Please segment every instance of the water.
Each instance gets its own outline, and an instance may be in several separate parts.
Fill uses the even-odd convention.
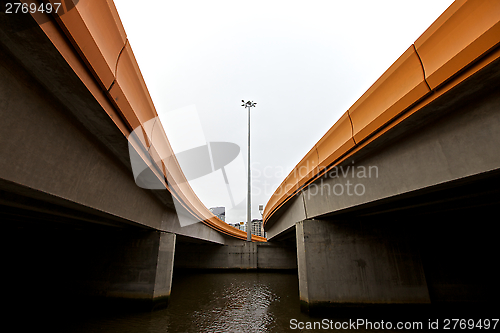
[[[234,272],[200,273],[193,273],[175,274],[168,308],[149,313],[121,314],[117,315],[87,313],[81,317],[76,316],[71,321],[64,324],[64,332],[126,332],[130,333],[145,332],[278,332],[290,331],[289,319],[294,318],[304,321],[311,320],[307,315],[300,312],[298,292],[298,281],[296,273],[252,272]]]
[[[333,326],[326,330],[302,329],[291,330],[291,320],[298,322],[320,322],[325,318],[314,318],[300,311],[297,273],[254,272],[201,272],[184,273],[174,272],[174,277],[169,307],[164,309],[152,312],[133,313],[98,311],[92,306],[70,307],[53,311],[43,307],[43,300],[38,304],[40,311],[36,307],[26,310],[23,320],[17,323],[18,331],[31,332],[45,330],[53,332],[81,333],[96,332],[142,333],[187,332],[318,332],[337,331],[342,332],[409,332],[409,329],[399,330],[368,329],[364,327],[337,329]],[[334,319],[330,325],[346,323],[350,318]],[[422,328],[412,331],[427,331],[428,320],[424,320]],[[388,312],[381,317],[374,320],[390,320]],[[28,322],[33,325],[33,329],[26,329]],[[36,318],[36,314],[43,310],[43,314]]]

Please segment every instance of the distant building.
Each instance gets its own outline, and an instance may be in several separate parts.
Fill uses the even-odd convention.
[[[243,222],[238,222],[236,223],[228,223],[229,225],[241,230],[245,231],[245,226]]]
[[[251,231],[252,234],[257,236],[266,237],[265,234],[263,227],[263,220],[261,219],[253,219],[251,223],[252,228]],[[246,232],[246,222],[239,222],[237,223],[228,223],[229,225]]]
[[[252,222],[251,227],[252,225],[251,233],[258,236],[265,237],[265,233],[263,227],[263,220],[261,219],[253,219]]]
[[[225,207],[213,207],[209,209],[212,213],[213,214],[219,218],[221,220],[225,222]]]

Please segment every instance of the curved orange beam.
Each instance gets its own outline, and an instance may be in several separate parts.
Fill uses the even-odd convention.
[[[85,0],[80,2],[72,8],[65,8],[64,2],[59,14],[53,14],[57,25],[41,13],[37,12],[32,15],[47,36],[93,95],[127,139],[134,128],[142,127],[145,131],[145,123],[158,116],[121,22],[117,11],[112,0]],[[151,152],[153,161],[158,161],[159,151],[164,157],[165,151],[174,158],[168,160],[168,166],[162,161],[156,165],[161,172],[157,172],[152,168],[158,178],[165,183],[167,176],[175,178],[176,186],[167,187],[173,196],[195,217],[208,226],[224,234],[241,239],[246,240],[246,233],[227,224],[216,217],[204,206],[186,181],[164,132],[162,132],[163,138],[152,146],[147,137],[143,142],[134,142],[137,152],[141,154],[140,144]],[[252,241],[265,242],[265,238],[252,235]],[[27,3],[39,4],[36,0],[32,0]],[[144,161],[149,160],[147,156],[143,156]],[[59,1],[50,0],[53,4]]]
[[[500,42],[500,1],[478,0],[460,0],[454,2],[389,68],[349,109],[318,142],[284,180],[270,199],[264,210],[264,225],[270,220],[276,211],[301,190],[320,177],[329,169],[339,164],[403,120],[459,83],[500,57],[498,46]],[[298,171],[305,165],[316,165],[315,169],[302,174]]]

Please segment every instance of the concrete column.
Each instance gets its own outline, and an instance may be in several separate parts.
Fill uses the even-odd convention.
[[[304,220],[296,224],[299,289],[302,310],[306,312],[314,311],[334,306],[338,307],[389,304],[422,304],[431,303],[419,253],[415,249],[407,232],[397,225],[381,225],[377,221],[357,222],[336,222],[321,220]]]
[[[161,232],[159,242],[159,248],[155,281],[153,292],[153,303],[160,305],[164,304],[168,306],[168,301],[170,296],[172,281],[176,239],[176,235],[171,233]]]
[[[107,289],[106,297],[126,301],[138,304],[150,309],[167,306],[171,289],[174,259],[176,235],[171,233],[155,231],[153,232],[147,232],[137,235],[133,238],[128,238],[126,241],[116,248],[116,261],[112,266],[110,272],[109,286]]]

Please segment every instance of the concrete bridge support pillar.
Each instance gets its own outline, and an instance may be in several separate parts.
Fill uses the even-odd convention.
[[[296,224],[299,288],[302,311],[309,312],[321,311],[329,307],[346,307],[391,304],[422,304],[431,303],[420,257],[407,232],[396,225],[382,225],[374,221],[347,223],[322,220],[304,220]]]
[[[171,290],[175,249],[176,238],[175,234],[164,232],[154,231],[145,233],[141,236],[130,240],[118,247],[119,259],[112,266],[110,273],[109,287],[107,288],[106,297],[125,301],[135,301],[135,303],[142,303],[144,307],[152,309],[167,306]]]

